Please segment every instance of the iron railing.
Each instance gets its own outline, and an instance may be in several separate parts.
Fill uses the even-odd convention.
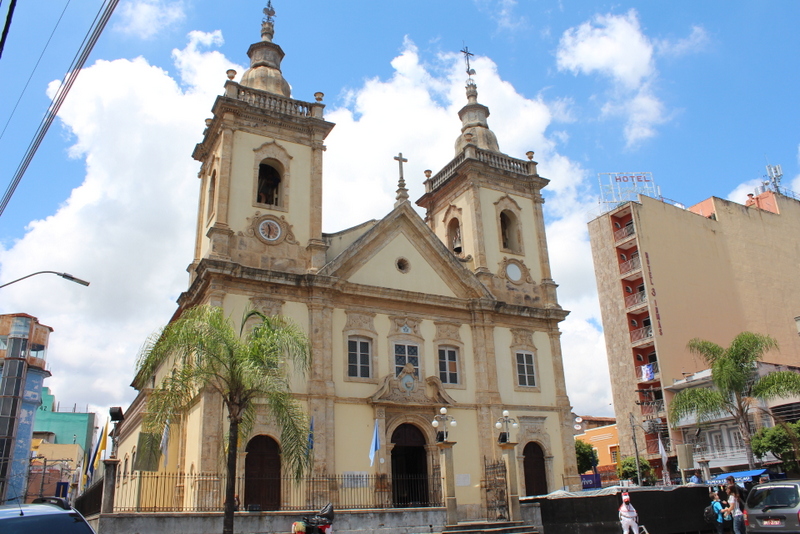
[[[641,263],[640,258],[637,256],[626,261],[619,264],[620,274],[623,275],[638,269],[641,268]]]
[[[636,376],[639,382],[654,380],[659,377],[659,369],[658,362],[654,362],[639,366],[634,368]]]
[[[630,308],[646,302],[647,302],[647,293],[643,291],[638,291],[625,297],[625,307]]]
[[[625,226],[614,231],[614,238],[616,242],[623,240],[631,235],[635,234],[635,228],[631,223]]]
[[[84,516],[89,516],[99,514],[101,509],[103,490],[103,478],[100,478],[84,491],[81,495],[76,498],[73,506],[77,510]]]
[[[657,417],[660,413],[664,411],[665,407],[663,398],[655,401],[647,401],[639,403],[641,407],[642,415],[646,417]]]
[[[631,343],[635,343],[653,337],[653,330],[652,326],[645,326],[645,327],[634,330],[630,332]]]
[[[438,476],[414,475],[395,477],[380,474],[350,473],[351,474],[310,476],[298,481],[291,477],[237,477],[235,484],[241,510],[259,511],[268,510],[317,510],[329,502],[337,509],[351,509],[429,507],[443,506],[441,480]],[[225,498],[225,475],[146,472],[140,471],[122,478],[116,490],[114,512],[197,512],[222,511]]]

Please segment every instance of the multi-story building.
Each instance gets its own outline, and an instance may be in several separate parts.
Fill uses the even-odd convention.
[[[511,437],[516,440],[522,494],[542,494],[570,482],[577,486],[571,415],[565,386],[558,325],[568,314],[558,304],[548,261],[541,190],[549,181],[538,175],[532,151],[522,160],[503,154],[487,122],[489,109],[478,102],[476,85],[470,78],[460,132],[454,132],[456,157],[437,173],[427,172],[424,195],[416,202],[427,212],[424,220],[411,206],[401,169],[395,206],[384,218],[331,234],[322,233],[323,141],[335,125],[325,121],[321,92],[312,103],[294,100],[280,68],[284,53],[273,41],[273,21],[263,21],[262,40],[248,49],[252,64],[237,83],[233,72],[215,103],[203,137],[192,155],[201,162],[195,257],[190,266],[190,287],[179,299],[179,312],[202,303],[221,307],[234,318],[249,308],[293,318],[311,337],[313,365],[307,380],[294,380],[292,389],[314,420],[313,472],[322,476],[346,473],[395,479],[431,476],[439,467],[436,430],[430,423],[443,405],[459,423],[450,436],[455,441],[456,493],[461,518],[482,517],[488,483],[484,462],[501,458],[495,423],[506,408],[519,425]],[[218,396],[206,391],[188,413],[171,421],[167,466],[156,468],[185,473],[218,473],[227,424]],[[244,440],[238,476],[243,479],[242,506],[274,510],[289,502],[280,485],[279,431],[261,405],[251,435]],[[140,394],[125,414],[119,450],[124,482],[129,458],[132,470],[144,466],[139,428],[148,393],[172,368],[166,363],[152,376],[137,376],[133,382]],[[410,500],[396,491],[375,506],[424,505],[433,501],[433,484]],[[382,445],[373,467],[366,453],[376,424]],[[187,486],[177,498],[185,502],[194,499]],[[385,485],[373,495],[387,495]]]
[[[582,430],[575,435],[575,439],[583,441],[590,445],[597,452],[597,472],[601,477],[603,485],[608,485],[617,481],[616,468],[620,458],[619,451],[619,440],[616,422],[613,418],[598,418],[583,416],[581,424],[575,427],[583,426]],[[603,423],[598,425],[593,422]]]
[[[0,503],[22,503],[26,492],[31,444],[34,427],[34,415],[41,402],[42,381],[51,374],[46,367],[46,349],[52,328],[39,323],[37,318],[25,313],[0,315]]]
[[[688,340],[699,337],[726,347],[735,336],[745,330],[773,336],[778,342],[781,350],[768,352],[764,361],[786,365],[797,364],[800,348],[794,317],[800,314],[800,284],[796,283],[800,254],[795,237],[800,229],[800,202],[791,197],[767,189],[756,196],[750,195],[745,205],[713,197],[687,209],[640,194],[638,202],[625,202],[588,223],[602,315],[621,451],[625,456],[632,455],[634,431],[640,451],[657,460],[659,435],[670,456],[676,455],[674,445],[684,442],[683,430],[671,429],[666,410],[675,391],[667,387],[708,367],[703,360],[687,351]]]

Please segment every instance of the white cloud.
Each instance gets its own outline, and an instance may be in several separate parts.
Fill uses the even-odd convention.
[[[559,70],[586,75],[598,74],[611,80],[611,88],[601,111],[604,117],[621,116],[625,121],[623,133],[628,148],[634,147],[646,139],[656,135],[655,126],[665,123],[668,119],[663,104],[655,94],[653,87],[657,74],[654,57],[654,46],[641,29],[636,11],[632,9],[623,15],[599,15],[575,28],[570,28],[562,35],[556,55]]]
[[[655,41],[657,54],[665,56],[677,57],[696,52],[705,48],[709,41],[709,36],[703,27],[699,26],[693,26],[691,34],[686,38],[675,40],[664,39]]]
[[[92,282],[88,289],[54,277],[41,276],[3,289],[2,313],[25,311],[55,329],[50,341],[48,361],[54,375],[45,382],[61,401],[82,405],[103,399],[114,405],[122,405],[134,395],[128,386],[132,378],[136,352],[148,334],[167,321],[176,307],[175,300],[187,284],[186,266],[192,259],[197,203],[197,164],[189,156],[202,133],[204,117],[225,79],[218,54],[197,52],[197,42],[206,39],[194,33],[191,43],[175,57],[192,54],[198,70],[206,68],[219,74],[213,84],[203,76],[180,80],[189,85],[185,91],[167,73],[142,59],[99,61],[80,74],[58,116],[75,141],[69,153],[86,161],[85,179],[54,215],[29,223],[25,236],[7,250],[0,250],[1,279],[13,279],[33,271],[53,269],[68,272]],[[192,74],[178,67],[179,75]],[[208,85],[191,85],[199,80]]]
[[[174,1],[160,0],[130,0],[122,5],[118,11],[119,21],[115,26],[118,31],[144,39],[150,39],[163,30],[185,19],[184,2],[181,0]]]
[[[502,32],[517,31],[527,27],[527,20],[515,10],[517,4],[517,0],[475,0],[476,4],[481,11],[488,14],[491,19],[496,23],[498,31]]]
[[[750,193],[754,193],[757,187],[762,185],[762,179],[757,178],[741,183],[727,195],[726,199],[743,205],[747,200],[747,195]]]

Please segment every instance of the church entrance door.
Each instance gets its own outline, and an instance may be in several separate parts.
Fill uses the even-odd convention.
[[[391,453],[393,502],[395,507],[429,506],[427,456],[425,448],[425,438],[423,434],[415,425],[405,423],[401,425],[393,432],[391,440],[394,445]]]
[[[251,439],[246,448],[245,469],[245,493],[243,502],[245,509],[280,510],[281,482],[280,447],[274,439],[265,435],[258,435]]]
[[[523,448],[524,464],[524,471],[526,495],[543,495],[548,493],[547,489],[546,472],[544,452],[541,446],[535,442],[530,442]]]

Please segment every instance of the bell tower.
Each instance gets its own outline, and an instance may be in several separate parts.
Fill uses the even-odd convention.
[[[322,165],[323,141],[334,126],[323,119],[323,93],[316,93],[314,103],[295,100],[281,70],[284,53],[280,46],[273,42],[275,13],[270,3],[264,10],[260,41],[249,46],[250,65],[237,84],[234,80],[236,72],[229,69],[224,94],[216,99],[201,142],[194,148],[193,157],[202,163],[199,175],[201,182],[194,259],[189,269],[193,282],[199,262],[204,259],[227,261],[249,267],[302,274],[316,271],[323,265],[326,247],[322,239]]]
[[[473,271],[498,299],[513,304],[546,308],[558,308],[554,282],[551,278],[545,233],[541,189],[550,181],[539,176],[532,152],[527,153],[528,161],[513,158],[500,152],[496,136],[488,126],[489,109],[478,102],[478,91],[472,76],[476,72],[469,67],[469,58],[472,54],[465,48],[468,78],[466,86],[467,104],[458,112],[462,123],[461,133],[455,143],[455,158],[436,174],[426,171],[425,193],[416,203],[426,209],[426,222],[457,258]]]

